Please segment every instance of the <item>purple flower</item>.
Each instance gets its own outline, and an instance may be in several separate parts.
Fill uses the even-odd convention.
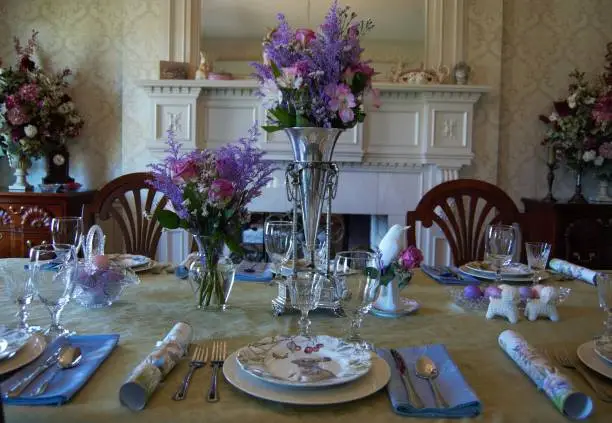
[[[410,270],[420,266],[424,258],[422,253],[416,246],[410,246],[401,252],[398,260],[399,264],[406,270]]]
[[[297,30],[295,35],[296,39],[300,44],[303,48],[308,46],[309,43],[316,38],[316,33],[312,30],[308,28],[301,28]]]
[[[208,196],[211,201],[217,203],[227,203],[231,200],[234,193],[234,188],[233,183],[225,179],[216,179],[212,184],[208,192]]]
[[[356,106],[355,98],[350,89],[347,85],[343,84],[334,85],[330,84],[326,89],[326,93],[330,98],[328,105],[330,110],[337,112],[341,120],[345,123],[354,120],[354,114],[352,109]]]
[[[35,83],[31,83],[29,84],[23,85],[19,90],[19,95],[23,100],[28,101],[34,102],[37,100],[39,93],[39,88]]]

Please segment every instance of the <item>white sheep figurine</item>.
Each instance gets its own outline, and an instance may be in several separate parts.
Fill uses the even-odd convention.
[[[532,299],[528,301],[525,310],[525,315],[529,321],[534,321],[540,316],[546,316],[552,321],[558,321],[559,317],[556,305],[556,300],[558,296],[557,290],[553,287],[548,286],[541,289],[539,299]]]
[[[501,293],[501,297],[499,298],[490,297],[488,309],[486,315],[486,319],[491,319],[496,316],[506,317],[510,323],[518,323],[519,315],[517,305],[519,298],[519,291],[514,287],[508,286],[504,286]]]

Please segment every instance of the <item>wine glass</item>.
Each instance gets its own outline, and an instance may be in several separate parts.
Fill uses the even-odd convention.
[[[76,249],[73,245],[63,244],[44,244],[31,248],[30,253],[30,262],[29,266],[31,279],[40,300],[48,309],[51,315],[51,325],[45,332],[51,339],[71,333],[59,323],[61,313],[71,298],[75,284],[77,265]]]
[[[265,225],[265,233],[264,238],[266,251],[272,263],[273,271],[278,276],[281,272],[281,267],[287,260],[292,244],[292,232],[293,224],[289,221],[268,221]]]
[[[51,225],[52,243],[55,244],[66,244],[74,246],[77,254],[79,253],[83,241],[84,227],[82,217],[74,216],[67,216],[63,217],[56,217],[52,219]]]
[[[375,254],[365,251],[346,251],[337,253],[334,263],[334,273],[336,293],[344,310],[348,315],[351,322],[349,331],[346,338],[347,342],[357,344],[367,349],[371,349],[371,345],[367,343],[361,338],[360,331],[363,319],[370,310],[380,291],[380,284],[377,260]]]
[[[309,338],[311,334],[310,330],[311,322],[308,316],[309,312],[317,307],[321,294],[323,284],[330,282],[325,276],[315,272],[298,272],[297,275],[292,275],[286,282],[289,289],[290,299],[293,306],[301,311],[301,316],[298,324],[300,335]]]
[[[604,334],[595,340],[595,348],[605,357],[612,360],[612,278],[609,274],[599,273],[596,278],[600,307],[606,311],[607,315],[606,321],[604,323]]]
[[[495,224],[489,226],[487,230],[486,243],[486,250],[488,254],[488,258],[492,261],[496,272],[496,282],[499,283],[503,280],[501,275],[503,266],[506,266],[511,263],[513,256],[516,239],[516,232],[513,226],[507,225]]]
[[[532,281],[534,285],[539,282],[541,274],[545,270],[551,250],[551,244],[544,242],[525,242],[526,254],[529,268],[533,272]]]
[[[4,286],[10,299],[18,305],[19,309],[17,315],[19,319],[17,330],[27,332],[35,332],[41,328],[30,326],[27,322],[29,314],[28,307],[34,298],[35,290],[30,277],[29,270],[24,267],[23,261],[21,261],[3,263],[0,267],[0,280]]]

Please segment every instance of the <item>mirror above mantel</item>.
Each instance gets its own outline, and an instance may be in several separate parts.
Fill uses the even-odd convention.
[[[314,28],[322,22],[330,4],[330,0],[295,0],[291,2],[280,0],[201,0],[201,26],[200,49],[205,52],[208,59],[216,72],[229,72],[236,78],[247,78],[252,72],[249,62],[261,60],[261,41],[264,34],[277,24],[276,11],[282,11],[293,28]],[[372,19],[375,24],[374,28],[363,38],[364,58],[370,60],[378,73],[376,80],[387,81],[391,79],[391,68],[400,61],[410,69],[418,69],[424,64],[425,50],[427,0],[353,0],[348,3],[359,19]]]

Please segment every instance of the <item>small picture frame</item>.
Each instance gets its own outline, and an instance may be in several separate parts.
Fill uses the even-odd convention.
[[[162,80],[184,80],[188,79],[188,74],[189,64],[182,62],[160,61],[160,67],[159,78]]]

